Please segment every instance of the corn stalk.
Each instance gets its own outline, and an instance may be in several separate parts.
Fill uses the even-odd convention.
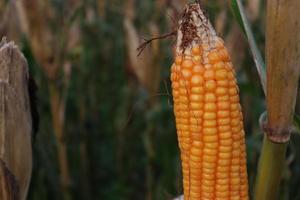
[[[71,182],[68,162],[66,138],[65,139],[64,133],[66,99],[69,86],[71,72],[72,72],[71,64],[66,56],[78,43],[80,35],[77,27],[78,23],[72,23],[80,5],[77,0],[69,0],[68,3],[72,5],[66,12],[64,15],[66,20],[61,23],[63,24],[57,23],[55,30],[48,26],[49,21],[56,22],[61,21],[61,19],[55,19],[55,12],[54,8],[49,1],[33,0],[21,0],[15,2],[17,12],[22,25],[22,30],[28,38],[33,54],[44,72],[47,79],[49,90],[53,131],[55,136],[57,149],[57,155],[59,164],[61,192],[65,199],[70,199],[70,195],[69,191]],[[58,82],[62,82],[64,84],[58,84]]]
[[[300,2],[296,0],[287,1],[279,0],[277,1],[267,1],[267,17],[266,40],[267,81],[267,101],[268,121],[265,127],[265,135],[262,153],[260,158],[254,198],[256,200],[277,199],[278,195],[282,172],[285,165],[285,156],[292,128],[295,105],[297,96],[297,92],[300,69],[300,54],[299,50],[300,36],[300,21],[299,17],[295,17],[300,8]]]

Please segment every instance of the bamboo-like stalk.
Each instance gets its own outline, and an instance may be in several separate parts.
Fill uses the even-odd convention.
[[[297,90],[300,71],[300,53],[298,49],[300,38],[300,18],[296,17],[300,7],[300,2],[297,0],[284,1],[281,0],[277,1],[267,1],[267,18],[266,41],[267,78],[267,100],[268,122],[265,128],[266,134],[259,163],[258,174],[256,182],[255,194],[254,199],[257,200],[278,199],[278,194],[282,171],[285,164],[285,157],[287,146],[289,141],[295,106],[297,95]]]
[[[51,107],[52,121],[54,133],[56,137],[57,147],[57,152],[59,164],[60,174],[60,181],[61,183],[64,200],[69,200],[70,198],[69,188],[70,184],[70,176],[68,164],[67,148],[66,144],[64,140],[64,116],[65,108],[64,110],[64,105],[62,105],[61,96],[58,90],[53,83],[49,83],[50,99]]]

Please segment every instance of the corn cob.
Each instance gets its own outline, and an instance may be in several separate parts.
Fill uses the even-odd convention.
[[[246,163],[245,140],[245,135],[243,127],[241,108],[239,101],[238,88],[234,70],[227,51],[222,40],[216,35],[215,31],[208,20],[203,13],[199,4],[188,4],[179,23],[177,34],[176,56],[175,61],[171,68],[172,91],[174,103],[174,110],[178,140],[181,153],[183,180],[184,196],[184,200],[244,200],[248,199],[248,187]]]

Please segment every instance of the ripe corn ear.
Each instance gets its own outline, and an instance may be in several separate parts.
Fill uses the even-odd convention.
[[[179,147],[181,152],[184,194],[184,200],[248,200],[248,187],[246,163],[245,140],[245,135],[243,127],[241,108],[239,101],[239,92],[234,70],[227,51],[222,40],[216,34],[210,23],[201,10],[200,5],[195,3],[187,5],[182,18],[179,22],[179,26],[177,34],[176,56],[175,61],[171,68],[172,91],[174,103],[174,110]]]

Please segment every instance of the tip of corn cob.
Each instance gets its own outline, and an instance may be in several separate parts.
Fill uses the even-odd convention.
[[[218,38],[214,29],[202,10],[199,3],[193,3],[187,5],[179,22],[179,27],[177,33],[177,37],[176,54],[190,54],[193,46],[206,43],[209,49],[210,50],[215,47],[218,40]]]

